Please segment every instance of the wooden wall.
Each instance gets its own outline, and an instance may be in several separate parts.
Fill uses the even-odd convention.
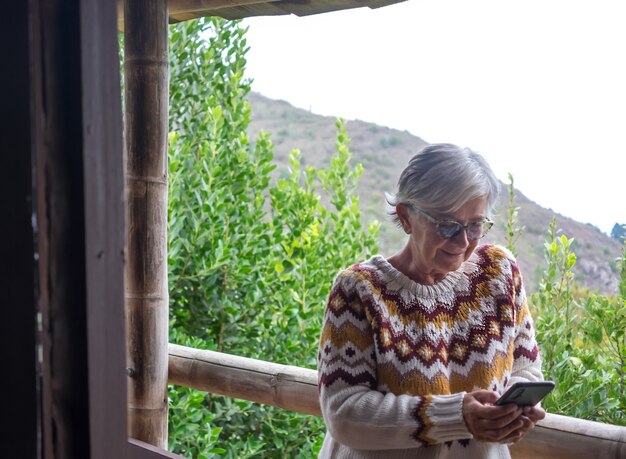
[[[37,397],[35,300],[34,291],[35,284],[34,237],[31,220],[34,205],[31,181],[32,152],[31,125],[32,87],[29,76],[32,53],[29,37],[29,1],[18,1],[3,5],[3,25],[0,29],[0,39],[3,44],[3,68],[0,74],[0,87],[4,89],[0,106],[0,170],[2,174],[0,181],[0,263],[0,360],[2,367],[0,389],[3,399],[0,421],[0,457],[34,459],[37,454]]]

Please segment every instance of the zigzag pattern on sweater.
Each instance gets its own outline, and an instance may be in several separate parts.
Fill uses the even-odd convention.
[[[382,393],[405,394],[419,396],[412,416],[417,424],[412,438],[425,445],[437,442],[431,436],[431,394],[450,394],[482,388],[501,391],[510,380],[514,359],[518,368],[537,366],[539,357],[521,278],[516,262],[508,252],[496,246],[485,245],[478,248],[459,270],[450,274],[437,286],[423,286],[413,282],[378,256],[365,263],[356,264],[339,274],[330,293],[325,316],[318,358],[320,388],[337,385],[341,387],[362,385]]]
[[[326,327],[334,327],[332,345],[341,351],[334,354],[334,361],[326,363],[329,372],[322,377],[323,384],[332,384],[337,377],[348,377],[353,384],[358,379],[374,382],[376,376],[366,377],[365,373],[375,372],[371,362],[374,356],[378,367],[385,364],[395,378],[403,379],[418,377],[432,380],[438,376],[468,376],[472,368],[481,363],[489,366],[499,355],[508,359],[524,357],[531,361],[536,360],[538,351],[533,339],[525,301],[516,303],[514,277],[519,275],[516,264],[501,262],[505,254],[491,246],[483,246],[476,251],[474,262],[484,269],[466,273],[468,290],[458,293],[452,303],[445,301],[427,308],[422,307],[419,297],[414,297],[407,303],[401,294],[387,286],[376,269],[366,264],[354,264],[346,282],[337,283],[329,299]],[[519,335],[513,349],[511,339],[516,329],[529,332]],[[329,353],[331,343],[327,343],[320,354]],[[363,329],[368,324],[371,330]],[[497,380],[506,375],[499,374]]]

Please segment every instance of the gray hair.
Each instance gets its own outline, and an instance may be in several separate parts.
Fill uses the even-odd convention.
[[[395,207],[400,203],[411,204],[425,211],[447,214],[455,212],[467,202],[480,197],[487,197],[487,217],[491,214],[499,193],[499,182],[486,161],[481,155],[468,148],[462,148],[452,144],[441,143],[428,145],[412,157],[407,166],[401,173],[398,183],[398,190],[396,194],[386,193],[389,219],[396,224],[401,225]]]

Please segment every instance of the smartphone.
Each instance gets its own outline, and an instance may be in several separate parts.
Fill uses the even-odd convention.
[[[532,382],[518,382],[509,387],[505,393],[495,402],[495,405],[501,405],[513,403],[519,406],[533,406],[540,402],[544,397],[554,389],[555,383],[551,381],[534,381]]]

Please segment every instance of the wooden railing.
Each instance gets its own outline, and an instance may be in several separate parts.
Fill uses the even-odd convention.
[[[317,387],[317,372],[313,370],[267,362],[243,357],[169,344],[169,383],[192,388],[211,393],[275,406],[288,410],[320,416]],[[548,414],[526,437],[511,449],[513,458],[526,458],[587,459],[591,458],[612,459],[626,458],[626,427],[611,425],[553,414]]]

